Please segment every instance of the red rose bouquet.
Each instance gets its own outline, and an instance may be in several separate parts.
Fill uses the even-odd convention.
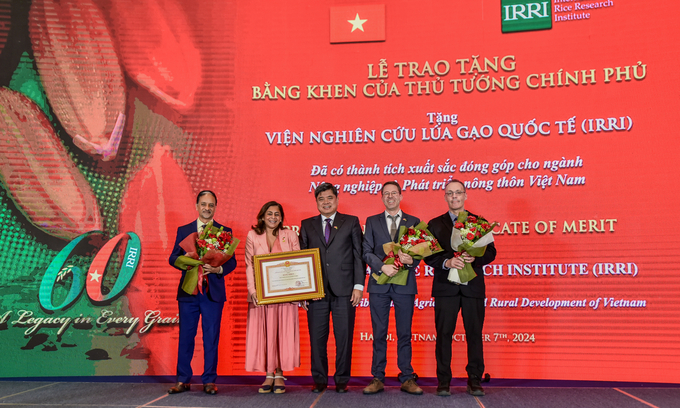
[[[399,238],[397,243],[391,242],[383,244],[383,250],[387,254],[383,261],[384,263],[389,265],[393,264],[399,268],[398,273],[391,277],[384,274],[373,273],[372,277],[376,280],[378,284],[387,284],[406,285],[408,277],[408,268],[401,263],[398,256],[399,250],[409,255],[414,259],[420,260],[434,253],[440,252],[443,250],[438,242],[431,233],[427,229],[427,223],[421,221],[418,225],[411,227],[401,226],[399,232]]]
[[[207,264],[213,267],[221,266],[231,258],[240,240],[234,237],[231,232],[224,231],[222,227],[218,228],[214,227],[212,221],[206,224],[202,233],[192,233],[180,243],[180,247],[185,250],[186,254],[178,257],[174,266],[187,271],[181,288],[187,293],[194,295],[202,291],[202,283],[206,278],[203,273],[203,265]]]
[[[487,245],[494,241],[492,230],[498,223],[490,223],[484,218],[471,215],[470,216],[466,210],[459,213],[452,232],[451,245],[455,251],[454,256],[459,258],[463,251],[474,257],[481,257],[485,252]],[[467,262],[462,270],[458,270],[453,268],[449,270],[448,280],[455,283],[464,284],[477,276],[470,264]]]

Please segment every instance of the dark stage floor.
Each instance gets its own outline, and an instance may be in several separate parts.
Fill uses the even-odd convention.
[[[320,408],[331,407],[354,408],[431,408],[435,407],[536,408],[540,407],[559,408],[581,407],[586,408],[635,408],[656,407],[663,408],[680,407],[680,386],[656,386],[652,385],[636,386],[544,386],[508,385],[498,380],[485,385],[486,396],[474,397],[465,393],[464,383],[454,384],[451,397],[437,397],[433,386],[423,386],[425,395],[415,396],[401,392],[397,385],[387,386],[385,392],[375,395],[366,396],[362,394],[363,382],[350,383],[349,393],[337,394],[332,387],[320,394],[311,393],[309,386],[288,381],[286,394],[257,394],[258,385],[218,384],[220,394],[213,396],[203,394],[200,385],[194,385],[192,391],[169,396],[166,391],[171,384],[155,382],[108,382],[14,381],[0,381],[0,407],[20,407],[29,408],[52,407],[74,408],[103,407],[129,408],[136,407],[246,407],[250,408],[267,407],[309,407]]]

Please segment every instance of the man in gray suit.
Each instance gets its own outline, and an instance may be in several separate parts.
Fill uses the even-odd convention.
[[[402,263],[408,267],[408,276],[406,285],[385,284],[381,285],[369,276],[368,288],[373,334],[373,354],[371,372],[374,378],[364,390],[364,394],[374,394],[384,390],[388,328],[391,301],[394,305],[397,336],[397,364],[400,370],[401,391],[420,396],[424,392],[417,384],[411,361],[412,356],[411,331],[415,297],[417,290],[415,271],[419,261],[400,251],[397,255]],[[384,184],[381,192],[385,211],[367,218],[363,247],[363,259],[370,266],[373,273],[394,276],[399,269],[394,265],[387,265],[383,261],[386,255],[382,245],[389,242],[397,242],[399,229],[402,226],[411,227],[417,225],[421,220],[401,211],[400,204],[402,199],[401,188],[397,182],[389,181]]]
[[[330,314],[333,314],[333,328],[336,346],[336,371],[334,377],[337,392],[347,392],[347,384],[350,378],[353,336],[355,320],[355,308],[362,298],[366,275],[365,266],[361,257],[362,233],[359,220],[356,216],[342,214],[337,212],[338,200],[338,190],[330,183],[322,183],[315,190],[315,198],[320,215],[306,219],[301,222],[300,237],[300,249],[319,248],[320,252],[325,298],[312,301],[306,306],[310,338],[311,356],[311,370],[314,383],[313,392],[318,393],[327,388],[328,378],[328,363],[327,348]]]

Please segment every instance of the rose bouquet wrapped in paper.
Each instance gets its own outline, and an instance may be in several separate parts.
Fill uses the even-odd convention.
[[[414,259],[421,260],[426,257],[443,250],[438,242],[427,228],[428,226],[426,222],[421,222],[413,227],[401,226],[399,232],[399,238],[397,243],[391,242],[383,244],[383,249],[386,256],[383,260],[384,264],[394,265],[400,269],[394,276],[390,277],[385,274],[379,275],[373,272],[372,277],[376,280],[378,284],[387,284],[406,285],[408,277],[408,267],[402,264],[397,253],[400,251],[409,255]]]
[[[181,288],[187,293],[194,295],[202,291],[202,284],[198,284],[208,278],[204,276],[203,269],[203,265],[207,264],[213,267],[219,267],[229,260],[233,255],[236,248],[241,241],[234,237],[231,232],[224,231],[222,227],[218,228],[214,227],[211,220],[205,227],[202,233],[194,233],[188,236],[180,243],[180,247],[187,253],[183,256],[179,256],[175,262],[175,266],[186,271],[185,277]]]
[[[492,230],[498,223],[489,223],[487,220],[480,216],[469,215],[467,211],[461,211],[458,215],[457,221],[454,224],[451,240],[451,246],[455,250],[454,257],[460,257],[463,251],[474,257],[480,257],[484,255],[487,245],[494,241]],[[454,268],[450,269],[448,276],[448,280],[455,283],[464,284],[477,276],[471,264],[465,263],[464,269],[458,270]]]

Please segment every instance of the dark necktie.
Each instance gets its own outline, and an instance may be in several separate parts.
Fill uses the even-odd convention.
[[[326,222],[324,234],[326,243],[328,243],[330,238],[331,230],[331,222],[332,222],[331,218],[326,218],[325,221]]]
[[[390,234],[392,241],[396,240],[395,239],[397,229],[397,225],[396,222],[397,216],[387,215],[387,219],[391,219]]]

